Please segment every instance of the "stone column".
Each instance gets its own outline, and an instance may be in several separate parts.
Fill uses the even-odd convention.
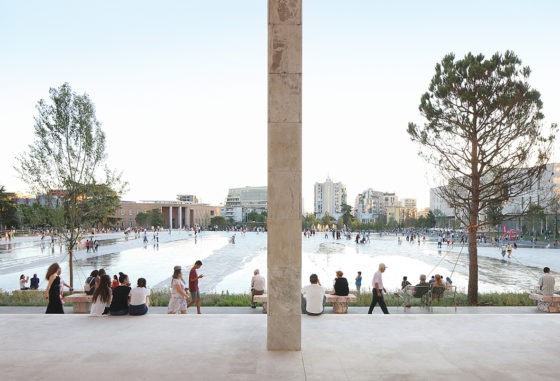
[[[182,211],[183,207],[181,206],[179,206],[178,211],[178,229],[181,230],[182,228]]]
[[[268,234],[268,287],[267,346],[269,350],[301,350],[301,309],[300,305],[301,279],[301,255],[302,199],[301,195],[302,151],[301,114],[302,86],[302,47],[301,0],[268,0],[268,216],[267,220]]]
[[[169,229],[171,230],[173,228],[172,223],[172,212],[173,208],[171,205],[169,208]]]

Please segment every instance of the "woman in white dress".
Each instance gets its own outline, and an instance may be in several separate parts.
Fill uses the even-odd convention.
[[[179,266],[175,266],[171,284],[171,295],[168,308],[168,314],[177,314],[179,311],[182,315],[187,313],[187,303],[188,295],[185,289],[185,284],[183,281],[181,267]]]

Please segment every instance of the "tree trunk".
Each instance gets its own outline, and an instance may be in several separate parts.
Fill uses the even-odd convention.
[[[71,245],[68,250],[69,254],[69,271],[70,283],[70,287],[73,288],[73,248]]]
[[[469,270],[468,293],[468,301],[469,305],[478,305],[478,268],[477,245],[476,238],[477,234],[477,230],[476,226],[477,220],[475,216],[474,222],[471,215],[470,220],[470,225],[468,238],[469,248]]]

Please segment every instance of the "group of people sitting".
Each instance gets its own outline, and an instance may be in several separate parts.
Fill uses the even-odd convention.
[[[25,290],[37,290],[39,287],[40,280],[37,275],[38,274],[34,274],[33,278],[30,279],[29,276],[25,276],[24,274],[21,274],[19,280],[20,290],[24,291]],[[28,287],[27,285],[30,281],[30,285]]]
[[[301,308],[302,313],[310,315],[319,315],[323,313],[326,299],[325,294],[328,290],[321,285],[317,274],[311,274],[310,279],[310,284],[302,288]],[[336,277],[333,282],[333,286],[334,290],[331,294],[341,296],[349,296],[349,284],[342,271],[336,271]]]
[[[414,286],[414,288],[409,290],[408,286],[412,286],[412,284],[408,281],[405,275],[401,284],[402,292],[404,292],[407,297],[407,302],[406,306],[410,306],[410,296],[417,298],[422,298],[430,294],[433,301],[434,300],[439,300],[443,297],[444,291],[452,286],[452,281],[448,276],[444,282],[442,275],[436,274],[427,282],[427,278],[425,274],[420,274],[419,283]]]
[[[93,270],[87,279],[84,287],[86,294],[92,295],[92,303],[90,315],[95,316],[112,315],[116,316],[123,315],[145,315],[148,311],[150,291],[146,286],[146,278],[138,278],[136,287],[132,288],[128,276],[120,271],[118,276],[114,275],[112,280],[106,273],[104,269]]]

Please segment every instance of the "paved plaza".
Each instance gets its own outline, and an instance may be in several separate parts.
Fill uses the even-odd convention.
[[[539,313],[440,314],[398,313],[386,316],[378,312],[371,315],[360,313],[344,315],[325,314],[319,317],[302,316],[302,352],[269,352],[266,348],[266,316],[258,313],[246,314],[240,313],[218,314],[219,309],[209,309],[210,314],[174,316],[157,313],[155,309],[144,317],[91,317],[87,315],[45,315],[37,313],[17,314],[17,309],[0,316],[0,330],[2,337],[0,364],[3,380],[91,380],[108,379],[131,380],[177,379],[198,380],[379,380],[557,380],[560,373],[560,320],[558,315]]]

